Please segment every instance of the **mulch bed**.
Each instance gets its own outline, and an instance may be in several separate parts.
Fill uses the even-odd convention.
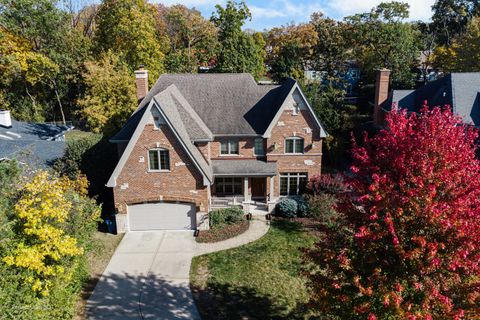
[[[226,224],[220,227],[208,230],[200,231],[197,237],[196,236],[196,241],[202,243],[210,243],[217,242],[229,239],[241,234],[248,230],[249,225],[249,221],[242,221],[233,225]]]
[[[272,216],[273,221],[274,220],[282,220],[294,222],[299,223],[304,229],[306,231],[311,234],[315,236],[322,234],[321,230],[321,226],[319,224],[315,219],[310,217],[302,218],[287,218],[276,216]]]

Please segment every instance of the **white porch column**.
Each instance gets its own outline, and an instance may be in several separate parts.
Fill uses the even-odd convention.
[[[274,192],[274,176],[271,176],[270,179],[270,183],[269,190],[270,198],[267,200],[272,201],[275,199]]]
[[[248,177],[244,177],[244,194],[245,202],[249,202],[251,199],[250,200],[250,195],[248,191],[249,187],[249,183],[248,182],[249,178]]]

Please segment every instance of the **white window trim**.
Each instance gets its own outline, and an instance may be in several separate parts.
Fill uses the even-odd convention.
[[[227,139],[225,140],[221,140],[220,143],[220,156],[225,157],[232,157],[239,156],[240,154],[240,148],[239,141],[235,139]],[[231,153],[231,144],[232,142],[237,144],[237,147],[238,153]],[[222,143],[225,142],[227,143],[227,152],[229,153],[222,153]]]
[[[163,151],[168,151],[168,157],[169,167],[171,167],[170,158],[170,153],[168,149],[164,148],[154,148],[152,149],[148,149],[147,153],[148,167],[148,172],[169,172],[172,170],[170,169],[151,169],[150,166],[150,151],[157,151],[157,152],[159,159],[159,166],[161,166],[160,153],[159,151],[165,150]]]
[[[266,153],[264,139],[262,138],[255,138],[254,141],[254,149],[253,147],[254,156],[258,156],[261,157],[266,156]],[[256,143],[259,139],[260,140],[262,144],[262,148],[263,152],[262,154],[257,154],[255,149]]]
[[[300,172],[289,172],[287,173],[280,173],[279,176],[279,191],[280,197],[285,197],[298,196],[300,192],[300,179],[303,178],[307,178],[308,181],[308,173]],[[296,178],[297,180],[297,189],[295,193],[295,195],[290,195],[290,179],[292,178]],[[282,195],[281,192],[281,178],[287,178],[287,195]]]
[[[285,155],[302,155],[306,153],[304,151],[305,147],[305,139],[301,137],[289,137],[285,139],[284,143],[285,143],[284,147],[284,151]],[[293,152],[289,153],[286,149],[287,149],[286,146],[288,140],[294,140],[293,149],[295,152],[295,141],[303,141],[302,153]]]

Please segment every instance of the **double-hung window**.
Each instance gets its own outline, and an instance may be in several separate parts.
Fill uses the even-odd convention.
[[[291,196],[298,195],[304,193],[308,181],[308,177],[307,173],[280,173],[280,196]]]
[[[217,195],[242,195],[243,193],[242,182],[242,178],[221,177],[217,177],[216,179],[215,177],[215,190]]]
[[[170,166],[169,151],[165,149],[151,149],[148,154],[149,158],[149,170],[152,171],[166,171],[170,170]]]
[[[254,142],[254,152],[256,156],[263,156],[265,155],[264,142],[262,138],[256,138]]]
[[[290,154],[300,154],[304,153],[304,139],[299,137],[290,137],[285,140],[285,153]]]
[[[232,139],[230,140],[224,140],[219,143],[221,143],[220,154],[223,155],[238,155],[239,153],[239,145],[238,140],[234,140]]]

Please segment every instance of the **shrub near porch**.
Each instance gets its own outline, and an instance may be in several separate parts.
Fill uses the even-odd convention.
[[[310,247],[313,243],[313,237],[302,230],[299,223],[288,221],[273,221],[269,232],[261,239],[253,243],[237,248],[194,258],[192,262],[191,275],[191,284],[196,302],[202,317],[206,319],[237,319],[241,318],[252,319],[290,318],[304,313],[302,306],[309,300],[309,294],[305,284],[305,279],[301,274],[301,248]]]

